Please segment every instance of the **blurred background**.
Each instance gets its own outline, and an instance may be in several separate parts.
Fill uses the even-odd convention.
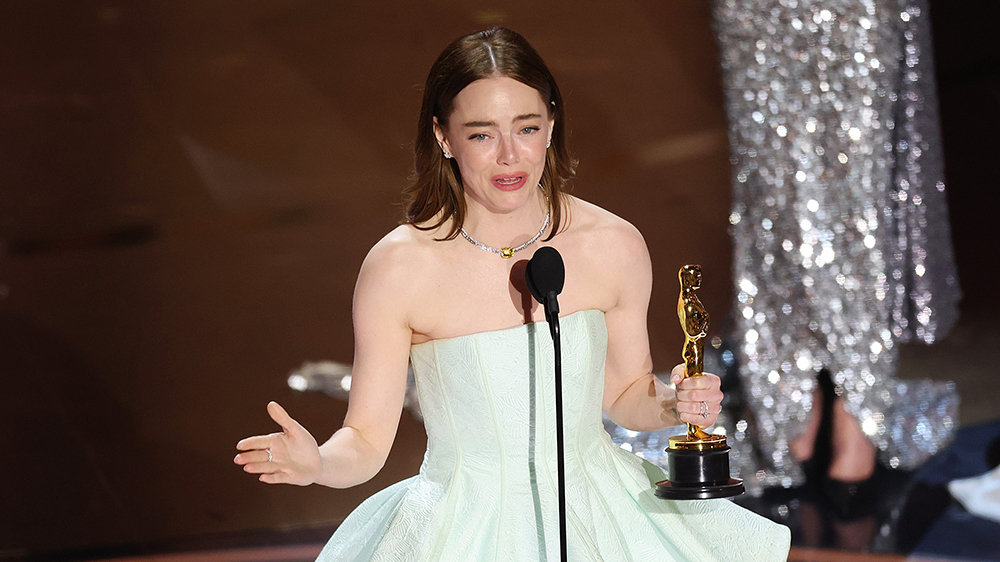
[[[701,297],[723,335],[733,298],[728,220],[731,169],[717,53],[708,1],[547,2],[331,2],[324,0],[6,0],[0,3],[0,414],[0,467],[0,561],[163,551],[185,546],[322,540],[365,496],[417,472],[425,446],[422,424],[405,413],[387,467],[369,483],[349,490],[265,486],[231,463],[240,437],[275,430],[263,407],[273,398],[322,440],[341,426],[347,404],[319,393],[294,393],[285,379],[307,361],[352,361],[351,297],[357,271],[368,249],[401,220],[400,193],[412,170],[412,144],[425,73],[441,49],[458,35],[499,24],[522,32],[547,61],[566,97],[571,149],[581,162],[572,192],[629,220],[643,232],[652,254],[655,280],[649,326],[655,364],[662,370],[677,363],[682,339],[675,315],[677,268],[684,263],[702,263],[705,279]],[[964,296],[960,324],[935,347],[903,346],[899,377],[955,380],[962,398],[961,424],[970,426],[998,419],[1000,332],[995,326],[998,233],[993,144],[1000,127],[1000,45],[993,27],[1000,10],[990,3],[931,1],[953,235]]]

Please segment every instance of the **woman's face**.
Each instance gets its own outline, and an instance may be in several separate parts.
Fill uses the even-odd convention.
[[[509,77],[492,77],[472,82],[455,97],[447,128],[442,128],[435,119],[435,133],[442,149],[452,154],[458,164],[467,198],[493,212],[509,212],[520,207],[538,195],[536,188],[544,170],[547,144],[551,138],[553,122],[546,104],[537,90]]]

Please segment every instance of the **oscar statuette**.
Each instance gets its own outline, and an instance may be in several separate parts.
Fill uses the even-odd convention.
[[[743,480],[730,478],[729,449],[724,435],[709,434],[696,425],[688,424],[686,434],[670,438],[666,451],[668,479],[657,483],[655,494],[659,498],[679,500],[732,497],[744,492]],[[697,265],[684,265],[679,272],[681,290],[678,302],[678,314],[685,337],[683,355],[686,378],[703,376],[704,339],[709,325],[709,316],[695,292],[701,285],[701,268]]]

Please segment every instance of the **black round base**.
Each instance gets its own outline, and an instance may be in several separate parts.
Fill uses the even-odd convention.
[[[680,500],[722,498],[735,496],[745,492],[742,480],[731,478],[728,454],[730,447],[723,442],[721,446],[704,450],[691,450],[670,448],[666,449],[667,479],[657,483],[655,494],[658,498]]]
[[[727,483],[716,485],[682,484],[676,484],[667,480],[657,482],[655,493],[656,497],[663,499],[682,500],[725,498],[739,495],[744,492],[744,486],[742,480],[730,478]]]

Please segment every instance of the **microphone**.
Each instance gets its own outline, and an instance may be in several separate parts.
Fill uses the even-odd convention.
[[[525,272],[525,281],[533,297],[545,307],[545,318],[551,325],[554,316],[556,319],[559,311],[557,296],[563,289],[565,278],[565,270],[564,263],[560,254],[556,249],[547,246],[538,249],[528,263]]]
[[[564,446],[563,429],[561,339],[560,335],[557,296],[563,289],[565,278],[565,269],[563,260],[558,251],[551,247],[540,247],[527,264],[525,271],[525,281],[532,295],[544,308],[546,320],[549,325],[553,342],[557,457],[557,479],[560,535],[560,562],[567,562],[567,550]]]

